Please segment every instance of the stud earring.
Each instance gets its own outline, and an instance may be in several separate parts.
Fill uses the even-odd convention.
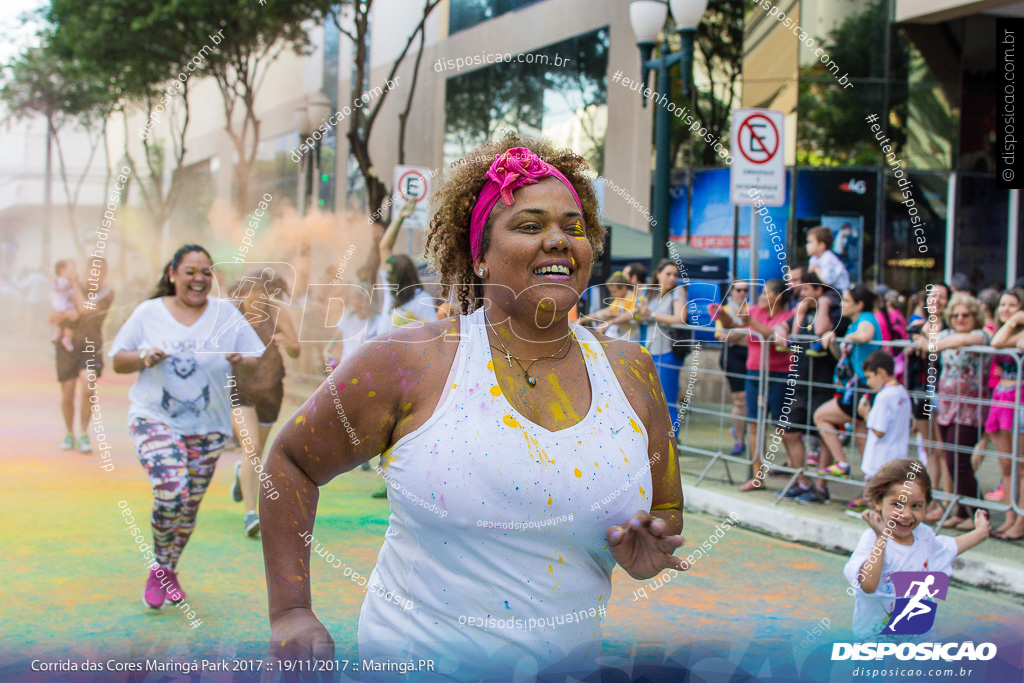
[[[477,273],[479,277],[483,277],[484,275],[484,269],[481,267],[480,267],[477,272]]]

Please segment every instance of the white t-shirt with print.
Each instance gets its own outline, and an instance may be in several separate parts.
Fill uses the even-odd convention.
[[[861,469],[870,478],[886,463],[896,459],[907,458],[908,452],[911,417],[911,404],[909,394],[902,385],[892,385],[886,384],[876,396],[867,420],[868,434]],[[873,430],[883,432],[884,436],[878,437]]]
[[[900,544],[891,539],[886,544],[881,577],[876,592],[867,594],[860,588],[859,575],[860,569],[870,555],[877,537],[873,529],[866,529],[843,571],[847,581],[855,591],[854,601],[853,634],[859,640],[868,640],[880,635],[891,619],[897,596],[891,575],[896,572],[919,572],[923,571],[951,573],[952,563],[958,553],[955,539],[948,536],[937,536],[931,528],[921,523],[912,531],[914,542],[909,546]],[[928,633],[915,638],[925,641]]]
[[[129,393],[129,423],[141,417],[165,424],[182,436],[214,433],[231,434],[230,390],[227,384],[232,368],[225,355],[234,351],[248,357],[260,357],[266,348],[257,333],[230,301],[208,296],[207,307],[198,320],[188,327],[175,319],[161,297],[145,301],[136,308],[118,332],[107,355],[112,358],[121,351],[141,351],[145,349],[161,349],[169,355],[166,359],[150,368],[141,369]]]

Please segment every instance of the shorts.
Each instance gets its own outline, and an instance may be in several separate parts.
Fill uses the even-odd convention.
[[[232,405],[249,406],[254,407],[259,425],[266,427],[272,426],[278,419],[283,401],[284,392],[282,381],[270,389],[258,391],[243,389],[238,390],[233,397]]]
[[[101,374],[104,365],[102,351],[102,345],[98,346],[94,344],[87,345],[83,340],[74,340],[72,351],[68,351],[59,343],[56,347],[56,366],[58,382],[63,382],[77,378],[81,371],[88,370],[95,373],[98,378]],[[92,347],[94,351],[86,351],[87,346]]]
[[[787,372],[768,372],[768,385],[766,394],[767,408],[767,416],[770,415],[772,419],[776,420],[780,418],[785,396]],[[745,382],[745,395],[748,421],[756,421],[758,414],[758,400],[762,393],[759,384],[759,370],[747,370],[747,376]]]
[[[1018,390],[1014,386],[1007,390],[995,391],[992,397],[994,403],[991,407],[984,428],[986,433],[994,433],[1001,430],[1012,432],[1014,420],[1014,404],[1017,398]],[[1024,408],[1022,408],[1022,416],[1021,429],[1024,430]]]
[[[912,412],[914,420],[929,420],[936,409],[935,400],[924,397],[922,398],[912,398]]]
[[[864,381],[857,375],[846,387],[837,392],[836,396],[839,407],[844,412],[851,418],[856,414],[856,407],[862,396],[867,395],[869,405],[873,404],[874,398],[876,394],[865,387]]]
[[[748,347],[731,345],[727,347],[723,345],[721,354],[719,358],[719,367],[725,371],[731,393],[744,391],[746,382],[746,364],[748,353]]]
[[[816,409],[833,398],[832,391],[813,390],[810,399],[810,405],[805,394],[799,390],[795,402],[791,405],[790,424],[784,431],[788,432],[803,432],[815,429],[813,422],[813,414]]]

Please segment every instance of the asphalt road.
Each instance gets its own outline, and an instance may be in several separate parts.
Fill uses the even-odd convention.
[[[33,659],[100,660],[179,655],[262,656],[269,633],[261,545],[242,533],[241,506],[229,500],[228,490],[237,451],[224,454],[201,509],[197,528],[179,566],[182,584],[201,624],[194,629],[178,610],[150,611],[140,601],[147,571],[125,528],[119,503],[145,519],[153,498],[126,431],[127,391],[132,378],[105,373],[99,386],[101,417],[112,446],[114,470],[102,471],[98,456],[58,450],[63,435],[51,348],[45,340],[6,335],[0,348],[4,390],[0,394],[4,439],[0,504],[5,550],[0,556],[5,595],[0,622],[0,680],[61,680],[27,672]],[[847,596],[841,571],[846,557],[726,526],[719,540],[689,572],[656,589],[617,570],[603,628],[606,656],[634,680],[640,671],[639,660],[693,669],[691,680],[728,680],[737,665],[765,680],[806,680],[850,680],[854,662],[827,662],[831,642],[851,640],[852,597]],[[372,569],[387,525],[388,503],[368,496],[382,485],[379,475],[354,470],[325,487],[314,534],[346,564],[365,576]],[[956,585],[942,607],[935,627],[941,637],[1000,641],[1000,657],[1020,669],[1024,607],[1006,597]],[[334,636],[339,658],[355,659],[357,618],[364,591],[337,569],[314,563],[314,608]],[[687,512],[684,533],[691,548],[709,539],[723,520]],[[824,632],[810,644],[805,639],[815,626]],[[971,674],[949,680],[983,680]]]

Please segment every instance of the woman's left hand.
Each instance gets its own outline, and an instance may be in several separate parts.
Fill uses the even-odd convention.
[[[623,526],[610,526],[606,532],[609,551],[617,563],[634,579],[643,580],[657,576],[663,569],[673,568],[684,572],[690,567],[682,558],[675,557],[672,553],[686,542],[682,535],[667,535],[668,527],[665,521],[652,516],[647,511],[637,511]]]

